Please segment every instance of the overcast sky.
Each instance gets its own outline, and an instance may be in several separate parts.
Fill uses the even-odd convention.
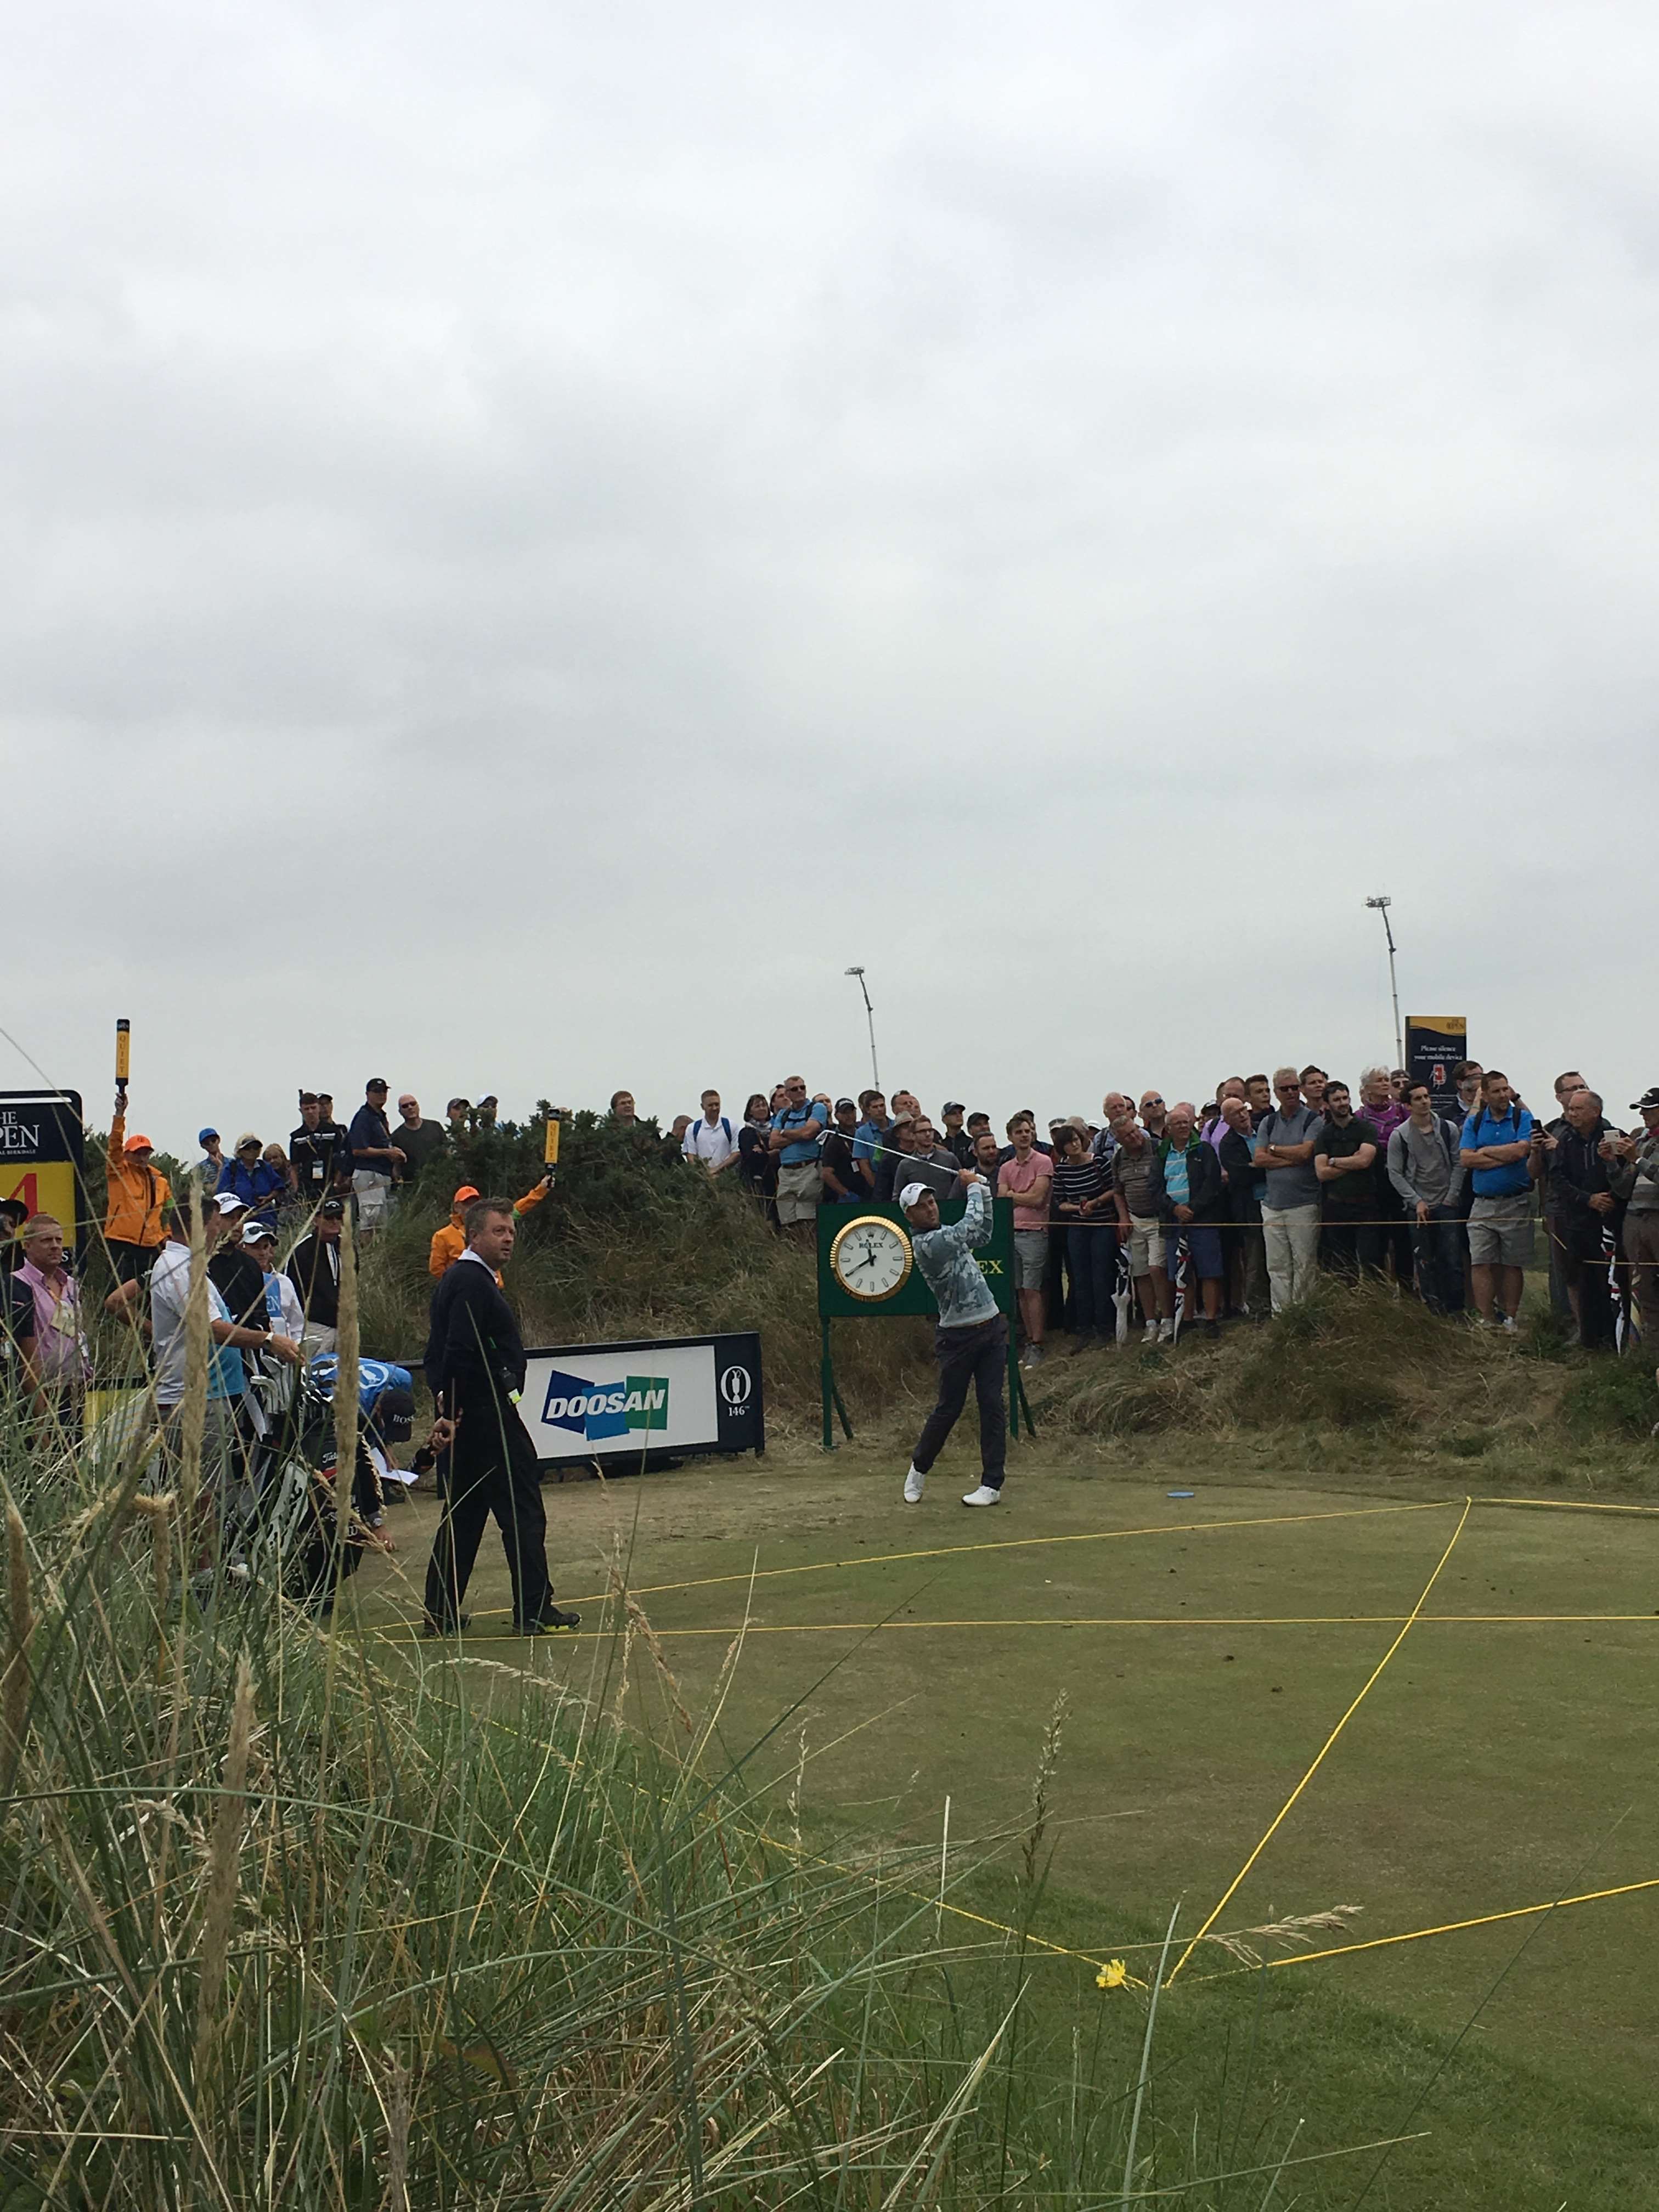
[[[835,1091],[867,1079],[854,961],[868,967],[884,1081],[994,1111],[1092,1109],[1108,1085],[1206,1097],[1220,1075],[1315,1057],[1340,1073],[1393,1054],[1385,951],[1366,893],[1393,896],[1405,1011],[1468,1013],[1472,1050],[1540,1097],[1559,1066],[1581,1064],[1619,1112],[1659,1071],[1652,1015],[1658,560],[1659,31],[1637,4],[875,6],[281,4],[55,4],[12,15],[1,85],[5,786],[13,896],[0,1024],[106,1119],[115,1016],[132,1018],[134,1121],[174,1151],[204,1121],[285,1136],[301,1083],[354,1103],[374,1073],[439,1111],[451,1091],[594,1105],[623,1083],[665,1119],[713,1080],[732,1103],[791,1070]],[[0,1081],[40,1079],[0,1043]]]

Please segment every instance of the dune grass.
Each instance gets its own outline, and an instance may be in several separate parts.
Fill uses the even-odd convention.
[[[258,1581],[238,1582],[196,1504],[188,1441],[178,1489],[160,1483],[149,1431],[25,1450],[15,1423],[0,1442],[8,1555],[0,1687],[0,2201],[12,2208],[377,2207],[903,2207],[1130,2202],[1170,2175],[1208,2175],[1212,2154],[1149,2107],[1151,2009],[1024,2039],[1027,1929],[1046,1882],[1045,1805],[1059,1723],[1038,1753],[1015,1919],[994,1939],[963,1944],[942,1914],[929,1852],[885,1840],[830,1858],[803,1839],[799,1785],[760,1779],[758,1755],[783,1735],[798,1699],[736,1745],[724,1721],[738,1646],[694,1713],[617,1559],[608,1597],[612,1624],[581,1681],[556,1680],[539,1655],[457,1668],[447,1649],[391,1651],[359,1631],[349,1601],[324,1626]],[[1253,2189],[1298,2141],[1275,2111],[1253,2125],[1240,2185]],[[198,1423],[205,1383],[206,1306],[195,1305],[183,1433]]]

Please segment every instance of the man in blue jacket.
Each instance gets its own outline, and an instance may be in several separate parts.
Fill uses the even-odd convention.
[[[1534,1119],[1514,1095],[1503,1072],[1489,1069],[1481,1077],[1479,1104],[1465,1121],[1461,1140],[1461,1163],[1470,1176],[1474,1194],[1468,1221],[1472,1286],[1480,1328],[1494,1326],[1494,1306],[1501,1304],[1504,1330],[1514,1335],[1523,1287],[1523,1269],[1533,1250],[1532,1199]]]
[[[905,1184],[898,1200],[912,1228],[914,1258],[939,1309],[934,1346],[939,1369],[939,1395],[915,1449],[902,1491],[905,1503],[921,1503],[927,1475],[964,1407],[969,1380],[975,1384],[979,1410],[982,1478],[961,1502],[972,1508],[998,1504],[1006,1473],[1006,1420],[1005,1395],[1008,1347],[1007,1324],[972,1253],[990,1238],[993,1216],[988,1187],[973,1170],[963,1170],[957,1179],[966,1195],[966,1211],[960,1223],[941,1225],[938,1198],[920,1180]]]

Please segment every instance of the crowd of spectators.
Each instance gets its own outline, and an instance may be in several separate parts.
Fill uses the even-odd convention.
[[[1105,1092],[1097,1120],[1079,1114],[1043,1122],[1024,1108],[1002,1124],[947,1099],[936,1122],[909,1091],[833,1096],[793,1075],[731,1115],[713,1088],[665,1134],[639,1117],[631,1091],[614,1092],[605,1120],[668,1161],[741,1188],[782,1235],[811,1245],[821,1209],[888,1203],[912,1182],[948,1201],[968,1166],[1011,1205],[1018,1313],[1027,1365],[1041,1362],[1055,1332],[1079,1352],[1119,1342],[1119,1309],[1138,1312],[1142,1342],[1169,1346],[1182,1330],[1213,1339],[1228,1322],[1258,1322],[1306,1297],[1322,1274],[1386,1281],[1439,1313],[1514,1334],[1541,1221],[1553,1311],[1589,1351],[1617,1346],[1633,1330],[1659,1346],[1659,1085],[1632,1103],[1642,1126],[1621,1132],[1577,1069],[1557,1078],[1554,1115],[1536,1119],[1500,1071],[1464,1062],[1441,1091],[1379,1066],[1362,1070],[1357,1090],[1314,1064],[1224,1079],[1201,1107],[1146,1089]],[[195,1170],[209,1203],[216,1376],[230,1397],[240,1352],[273,1350],[279,1359],[332,1352],[337,1327],[342,1224],[349,1211],[362,1237],[375,1235],[400,1184],[496,1127],[497,1100],[452,1098],[440,1123],[405,1091],[388,1115],[389,1085],[375,1078],[345,1124],[327,1093],[303,1091],[286,1147],[244,1130],[228,1154],[216,1129],[204,1127]],[[62,1223],[9,1201],[0,1210],[0,1339],[9,1389],[57,1419],[70,1420],[91,1375],[87,1326]],[[160,1389],[180,1385],[184,1218],[148,1135],[129,1131],[124,1090],[108,1135],[105,1239],[117,1286],[106,1303],[149,1324]],[[477,1192],[463,1182],[451,1220],[433,1236],[429,1272],[441,1278],[459,1249],[459,1212]],[[514,1203],[521,1217],[546,1196],[545,1179]]]
[[[443,1123],[423,1117],[416,1095],[403,1092],[389,1116],[387,1083],[373,1078],[348,1124],[336,1119],[331,1094],[303,1089],[286,1146],[244,1130],[228,1152],[217,1128],[203,1126],[191,1170],[204,1202],[214,1342],[209,1400],[237,1405],[246,1400],[243,1353],[272,1353],[278,1360],[331,1354],[337,1330],[342,1224],[349,1211],[362,1239],[375,1235],[399,1186],[413,1181],[433,1158],[458,1149],[495,1127],[497,1099],[451,1098]],[[118,1089],[105,1158],[106,1197],[102,1239],[116,1285],[105,1306],[138,1322],[150,1340],[159,1401],[164,1414],[183,1389],[182,1328],[189,1226],[182,1194],[173,1193],[149,1134],[129,1128],[125,1085]],[[93,1370],[82,1287],[67,1253],[65,1225],[9,1200],[0,1209],[0,1396],[23,1401],[58,1431],[73,1431]]]
[[[1552,1307],[1587,1349],[1610,1348],[1634,1325],[1659,1344],[1659,1085],[1632,1103],[1642,1127],[1622,1133],[1576,1069],[1556,1079],[1554,1115],[1536,1120],[1500,1071],[1466,1060],[1438,1087],[1379,1065],[1364,1069],[1357,1089],[1314,1064],[1224,1079],[1202,1107],[1148,1089],[1105,1093],[1097,1121],[1078,1113],[1042,1124],[1024,1108],[996,1131],[989,1115],[947,1099],[936,1122],[908,1090],[834,1097],[796,1076],[747,1098],[740,1120],[726,1114],[719,1091],[704,1091],[697,1116],[678,1115],[665,1149],[712,1177],[735,1176],[782,1234],[811,1243],[820,1208],[894,1202],[898,1189],[918,1182],[945,1200],[961,1168],[972,1165],[1012,1207],[1016,1285],[1025,1364],[1042,1361],[1050,1330],[1066,1330],[1078,1352],[1117,1340],[1116,1305],[1132,1292],[1145,1343],[1170,1345],[1185,1322],[1213,1339],[1228,1320],[1262,1320],[1306,1297],[1321,1274],[1388,1281],[1442,1315],[1470,1314],[1475,1327],[1516,1333],[1539,1218],[1547,1242]],[[612,1097],[612,1118],[635,1120],[632,1094]]]

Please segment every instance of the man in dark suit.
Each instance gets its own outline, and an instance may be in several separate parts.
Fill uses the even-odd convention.
[[[460,1608],[487,1517],[493,1514],[501,1532],[513,1589],[515,1633],[535,1635],[574,1629],[580,1617],[555,1606],[545,1554],[545,1519],[535,1452],[517,1409],[527,1364],[517,1323],[497,1278],[514,1244],[515,1222],[510,1201],[480,1199],[468,1206],[464,1219],[466,1249],[441,1279],[433,1297],[424,1370],[446,1434],[452,1432],[447,1497],[425,1581],[425,1633],[453,1634],[464,1624]]]

